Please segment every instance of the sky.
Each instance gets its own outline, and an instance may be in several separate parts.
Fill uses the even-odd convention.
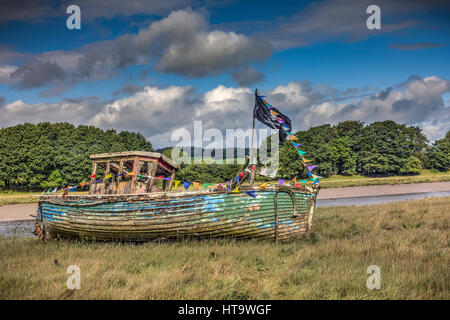
[[[43,0],[1,1],[0,6],[0,128],[27,122],[70,122],[76,125],[92,125],[107,129],[139,131],[157,148],[174,145],[172,134],[178,128],[192,129],[194,121],[202,121],[203,129],[251,129],[255,88],[292,120],[295,131],[327,123],[333,124],[346,120],[360,120],[367,124],[377,121],[390,120],[421,128],[431,142],[444,136],[450,128],[450,6],[447,1],[393,0],[389,1],[349,0],[296,1],[168,0],[164,1],[134,0],[61,1]],[[70,15],[66,11],[70,4],[78,5],[81,12],[81,29],[67,29],[66,22]],[[370,15],[365,11],[373,3],[380,7],[381,29],[368,29],[366,22]]]

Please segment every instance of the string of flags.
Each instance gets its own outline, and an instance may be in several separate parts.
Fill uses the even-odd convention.
[[[319,165],[308,165],[311,160],[305,159],[306,152],[299,148],[304,145],[293,141],[299,139],[293,135],[292,136],[290,119],[284,115],[271,105],[255,92],[255,98],[257,102],[255,105],[255,110],[256,118],[262,122],[272,127],[275,120],[264,118],[267,114],[272,114],[279,126],[285,130],[280,132],[280,137],[287,137],[296,149],[300,157],[308,175],[309,179],[314,184],[319,184],[321,176],[311,173]],[[229,192],[236,193],[240,193],[241,181],[244,176],[244,171],[249,173],[256,172],[256,168],[252,163],[250,166],[230,180],[222,184],[216,184],[217,188],[221,189],[225,189]],[[96,179],[90,183],[99,183],[115,177],[124,176],[137,176],[137,178],[145,178],[147,182],[152,179],[172,180],[171,178],[161,176],[155,177],[136,174],[133,172],[122,172],[115,175],[109,173],[102,179],[97,179],[96,174],[91,175],[88,179]],[[184,189],[188,190],[192,185],[194,189],[200,189],[201,182],[184,181],[173,179],[174,190],[183,182]],[[77,191],[78,188],[83,188],[90,184],[89,182],[84,181],[77,185],[68,187],[63,189],[68,191]],[[275,179],[277,170],[268,173],[267,168],[262,168],[259,174],[265,176]],[[294,177],[291,182],[294,187],[303,188],[302,184],[306,184],[308,179],[297,181],[297,177]],[[54,189],[50,188],[46,191],[44,190],[41,194],[55,194],[59,188],[55,187]],[[265,189],[270,185],[266,182],[255,188],[258,190]],[[250,190],[245,192],[252,197],[256,197],[255,190]],[[278,186],[286,184],[286,179],[278,179]],[[202,186],[204,190],[213,185],[212,183],[203,183]],[[233,179],[237,183],[235,189],[231,190]],[[264,107],[260,102],[261,100],[264,104]]]
[[[260,106],[259,101],[262,101],[267,109],[270,113],[277,121],[281,126],[285,134],[279,136],[286,136],[291,141],[293,145],[296,149],[302,161],[302,165],[306,168],[306,172],[308,175],[310,180],[313,181],[313,184],[319,184],[321,176],[313,174],[312,171],[319,166],[317,165],[308,165],[307,163],[312,161],[303,157],[308,153],[299,148],[304,145],[293,141],[298,140],[299,139],[290,132],[291,128],[290,120],[285,115],[284,118],[289,122],[287,126],[286,121],[279,117],[279,112],[273,111],[274,107],[264,99],[263,100],[264,96],[259,96],[256,90],[255,95],[255,108]],[[261,175],[268,176],[275,179],[276,172],[268,175],[263,169],[260,173]],[[283,179],[279,179],[278,182],[279,185],[283,185],[286,181]],[[295,177],[292,181],[294,182],[294,186],[298,185]],[[300,183],[307,183],[308,180],[301,180]],[[261,122],[266,123],[266,120]]]

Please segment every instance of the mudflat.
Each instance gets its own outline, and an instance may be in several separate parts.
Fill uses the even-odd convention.
[[[10,205],[0,206],[0,222],[4,222],[22,220],[35,219],[29,215],[31,214],[35,215],[38,207],[38,203],[30,203],[28,204],[16,204]]]
[[[334,188],[322,189],[319,193],[318,200],[358,197],[393,195],[407,194],[412,193],[431,192],[450,191],[450,182],[436,182],[434,183],[402,184],[396,185],[378,185],[372,186],[352,187]],[[31,214],[35,215],[38,207],[38,203],[31,203],[29,204],[17,204],[0,206],[0,222],[34,219],[29,215]]]
[[[403,184],[393,185],[379,185],[369,186],[353,187],[333,188],[321,189],[318,196],[318,200],[323,199],[334,199],[356,197],[381,196],[386,195],[396,195],[414,193],[431,192],[450,191],[450,182],[436,182],[432,183]]]

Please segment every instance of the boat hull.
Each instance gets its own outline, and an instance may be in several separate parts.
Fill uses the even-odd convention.
[[[233,238],[267,238],[279,241],[289,241],[300,237],[311,231],[317,191],[307,191],[291,188],[275,188],[268,190],[255,190],[256,198],[244,193],[202,192],[172,192],[157,194],[102,196],[70,196],[65,198],[48,196],[42,196],[39,203],[37,222],[45,235],[52,238],[81,238],[91,240],[124,241],[145,241],[157,239],[235,237]]]

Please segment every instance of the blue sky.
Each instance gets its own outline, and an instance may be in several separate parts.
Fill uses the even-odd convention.
[[[449,44],[450,10],[444,1],[378,1],[381,11],[381,30],[368,30],[365,23],[369,14],[364,11],[373,1],[328,0],[318,1],[214,1],[175,0],[164,2],[135,0],[110,2],[27,0],[16,6],[13,2],[1,2],[0,17],[0,111],[4,108],[0,126],[7,126],[26,121],[69,121],[78,124],[91,124],[119,130],[136,130],[157,141],[156,145],[170,144],[169,134],[178,127],[189,127],[194,118],[219,129],[242,126],[230,118],[241,114],[247,116],[252,104],[251,92],[257,87],[297,122],[296,130],[323,123],[354,119],[369,122],[385,119],[370,112],[378,106],[385,108],[385,118],[422,127],[430,140],[442,137],[449,128],[450,49]],[[65,10],[69,4],[79,4],[81,11],[81,30],[67,30]],[[142,116],[130,116],[126,113],[149,113],[148,122],[142,122]],[[389,92],[387,99],[380,99],[381,92]],[[180,98],[190,102],[189,106],[179,103]],[[213,120],[218,114],[227,121]],[[184,112],[190,112],[193,116],[188,118]]]

